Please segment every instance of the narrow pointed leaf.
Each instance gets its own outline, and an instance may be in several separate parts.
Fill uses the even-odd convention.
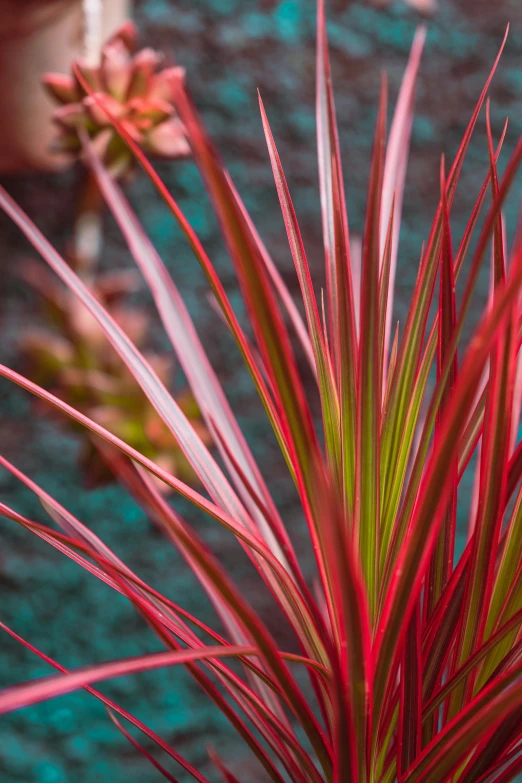
[[[334,472],[339,463],[340,457],[339,430],[339,406],[331,362],[322,330],[319,312],[300,230],[284,173],[262,101],[259,96],[261,115],[271,163],[288,239],[302,293],[309,332],[311,337],[320,391],[327,453]]]
[[[456,326],[456,308],[453,252],[448,207],[446,199],[446,184],[443,160],[441,166],[441,196],[443,220],[439,302],[438,319],[438,342],[437,365],[439,379]],[[452,468],[452,486],[440,532],[427,575],[425,601],[425,617],[429,618],[449,579],[453,567],[456,524],[456,513],[458,470],[458,462],[454,458]],[[439,406],[435,431],[435,442],[438,438],[441,421],[452,396],[458,373],[457,354],[455,353],[452,359],[449,378]]]
[[[382,190],[380,235],[381,239],[381,258],[384,258],[384,240],[388,225],[392,224],[392,237],[391,241],[388,283],[386,287],[387,297],[383,349],[384,365],[383,380],[385,384],[387,375],[387,365],[393,313],[395,284],[398,254],[399,237],[402,213],[403,198],[409,151],[417,77],[426,36],[426,28],[422,26],[417,29],[406,69],[403,78],[390,130],[384,169]]]
[[[421,732],[422,724],[421,715],[422,693],[422,669],[420,606],[417,606],[412,614],[406,636],[401,666],[399,723],[397,756],[398,772],[399,777],[411,766],[421,749]]]
[[[187,129],[193,154],[209,194],[240,283],[259,347],[274,388],[277,392],[280,411],[285,421],[285,431],[291,439],[296,462],[295,466],[300,475],[299,486],[308,496],[310,475],[318,450],[317,440],[313,430],[311,418],[286,331],[258,249],[228,184],[228,179],[218,154],[207,135],[186,89],[176,83],[173,87],[175,107]],[[309,514],[313,506],[310,502]]]
[[[352,260],[340,149],[329,59],[324,0],[318,0],[317,9],[316,116],[320,187],[325,255],[328,306],[332,353],[339,394],[341,433],[341,454],[343,490],[347,511],[352,514],[354,499],[355,463],[356,393],[357,339],[352,272]]]
[[[376,123],[363,247],[363,261],[361,285],[361,336],[359,348],[357,402],[356,461],[355,503],[354,522],[367,587],[371,617],[375,616],[378,594],[378,583],[380,504],[379,468],[380,464],[380,419],[382,398],[379,359],[379,277],[380,253],[379,234],[380,207],[386,126],[386,85],[383,81],[378,117]]]
[[[257,654],[255,648],[231,647],[203,647],[197,650],[186,650],[156,653],[91,666],[59,676],[52,676],[35,682],[9,687],[0,692],[0,715],[65,694],[94,683],[131,674],[208,659],[223,657],[235,657],[248,654]]]
[[[114,724],[122,734],[149,762],[153,766],[159,771],[164,778],[170,781],[170,783],[179,783],[179,780],[169,773],[167,769],[159,762],[155,759],[153,755],[142,746],[131,734],[116,717],[109,708],[108,713],[110,718]]]

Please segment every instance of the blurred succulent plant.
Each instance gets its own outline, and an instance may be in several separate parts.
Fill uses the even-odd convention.
[[[187,483],[199,484],[195,474],[165,424],[136,385],[131,374],[108,344],[96,321],[53,276],[49,271],[36,262],[28,261],[21,267],[20,276],[46,300],[45,312],[48,328],[27,330],[22,337],[22,351],[33,377],[40,383],[127,442]],[[125,303],[125,299],[139,287],[139,278],[132,270],[97,273],[89,283],[89,288],[134,343],[142,349],[147,336],[148,316],[143,310]],[[109,448],[92,437],[85,439],[81,460],[88,486],[96,486],[111,480],[116,463]],[[210,438],[192,393],[185,387],[174,397],[201,439],[209,444]],[[173,366],[169,356],[144,351],[148,361],[165,384],[172,378]],[[73,261],[70,266],[79,268]]]
[[[60,131],[55,143],[55,151],[76,156],[81,152],[80,131],[87,133],[113,175],[122,176],[134,167],[133,157],[111,125],[110,116],[117,118],[128,133],[147,153],[173,159],[187,156],[190,151],[182,122],[176,115],[171,99],[173,81],[184,79],[184,69],[179,67],[160,68],[163,58],[159,52],[149,48],[136,51],[136,28],[132,22],[126,22],[102,48],[100,64],[94,67],[79,59],[74,65],[94,93],[88,94],[73,70],[72,75],[49,73],[43,77],[43,83],[51,95],[60,104],[53,114]]]

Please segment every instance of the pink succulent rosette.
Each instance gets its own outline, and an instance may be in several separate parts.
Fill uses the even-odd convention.
[[[93,68],[80,59],[76,63],[76,67],[87,84],[91,87],[92,93],[88,92],[75,75],[49,73],[43,77],[43,83],[54,99],[60,104],[54,113],[54,119],[60,130],[55,146],[56,151],[67,153],[74,157],[81,151],[80,131],[86,132],[95,145],[104,162],[114,175],[121,176],[133,168],[133,156],[112,126],[111,118],[117,119],[129,134],[147,153],[171,159],[186,157],[190,151],[183,124],[177,116],[171,99],[173,83],[184,79],[184,69],[176,66],[160,68],[164,57],[158,52],[146,47],[136,52],[136,29],[132,22],[127,22],[103,47],[99,66]]]

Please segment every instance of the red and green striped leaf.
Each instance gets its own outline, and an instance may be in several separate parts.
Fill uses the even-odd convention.
[[[398,97],[390,130],[384,169],[382,189],[380,237],[381,241],[381,260],[384,256],[384,240],[389,224],[392,228],[388,282],[386,289],[386,308],[381,310],[385,315],[383,350],[384,367],[383,384],[387,381],[388,359],[393,311],[399,240],[404,192],[413,117],[416,84],[426,36],[426,27],[420,26],[416,33]]]
[[[422,709],[422,665],[420,608],[418,605],[413,611],[406,634],[401,664],[400,685],[400,702],[397,747],[397,771],[399,778],[403,775],[404,771],[408,769],[421,751]]]
[[[365,228],[363,242],[363,259],[361,285],[361,335],[359,344],[356,435],[356,466],[354,528],[359,547],[363,571],[366,582],[370,613],[373,619],[377,607],[380,522],[380,444],[382,392],[381,388],[379,327],[380,219],[380,209],[386,130],[386,111],[387,89],[384,81],[381,88],[381,97],[375,132]]]
[[[453,252],[448,207],[446,199],[446,185],[443,159],[441,165],[441,197],[443,220],[438,320],[438,341],[437,364],[439,379],[456,326],[456,308]],[[456,514],[458,471],[458,460],[454,456],[452,468],[452,486],[438,539],[432,557],[426,579],[424,603],[425,618],[429,619],[450,577],[453,567],[456,524]],[[435,435],[436,443],[445,411],[451,399],[457,378],[458,368],[456,352],[452,359],[449,377],[439,405]]]
[[[350,242],[340,149],[329,59],[324,0],[318,0],[317,7],[316,117],[320,186],[328,304],[333,360],[337,378],[341,426],[340,442],[342,473],[342,491],[348,513],[353,513],[355,469],[356,395],[356,384],[358,355],[351,262]]]

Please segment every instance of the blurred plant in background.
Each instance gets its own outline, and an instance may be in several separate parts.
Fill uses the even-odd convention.
[[[24,281],[42,296],[48,328],[27,330],[20,344],[30,373],[42,384],[163,466],[168,471],[189,483],[199,480],[164,423],[133,381],[132,375],[107,344],[98,323],[45,268],[35,262],[27,261],[18,272]],[[135,158],[112,124],[111,117],[116,117],[134,142],[149,154],[171,159],[186,157],[190,151],[183,125],[177,116],[172,101],[173,82],[184,80],[184,70],[178,67],[160,68],[163,56],[149,47],[135,53],[137,32],[133,22],[126,22],[102,48],[99,66],[82,59],[75,63],[76,74],[45,74],[43,84],[60,106],[55,110],[54,119],[62,131],[55,149],[81,158],[82,134],[88,137],[109,171],[117,178],[128,177],[134,169]],[[137,347],[144,348],[150,328],[149,318],[145,310],[129,305],[126,300],[139,288],[139,276],[131,271],[101,272],[98,267],[102,240],[101,218],[104,206],[95,178],[87,171],[83,171],[84,183],[67,259],[71,266]],[[81,459],[88,485],[94,486],[119,474],[121,463],[110,448],[91,436],[86,441]],[[176,394],[176,401],[205,443],[210,444],[210,435],[201,418],[197,404],[189,388]],[[170,357],[145,350],[147,360],[165,385],[172,381],[174,367]],[[165,492],[166,486],[159,481],[158,486]]]
[[[76,75],[46,74],[42,81],[51,95],[60,105],[54,112],[54,119],[62,132],[56,142],[56,151],[79,155],[81,151],[80,132],[85,132],[93,142],[98,152],[113,175],[120,176],[127,174],[134,164],[134,158],[113,128],[106,110],[120,121],[134,141],[147,153],[171,159],[187,156],[190,152],[183,125],[176,115],[171,99],[173,80],[184,80],[184,70],[179,67],[160,68],[164,58],[160,53],[149,48],[142,49],[135,53],[137,34],[134,23],[128,22],[102,47],[100,66],[94,66],[84,61],[77,61],[76,66],[90,90],[90,94]]]
[[[47,268],[35,261],[28,260],[19,271],[21,278],[42,297],[42,313],[46,322],[45,328],[28,328],[21,338],[21,352],[27,371],[36,381],[108,429],[185,482],[199,484],[199,480],[167,427],[136,384],[128,369],[107,343],[102,330],[96,321]],[[140,288],[139,274],[132,270],[100,272],[81,263],[69,255],[69,263],[80,275],[87,286],[138,348],[143,350],[147,360],[163,383],[171,386],[175,373],[174,361],[170,356],[149,351],[144,348],[150,328],[150,317],[144,309],[127,304],[126,299]],[[114,452],[95,437],[86,436],[83,440],[81,461],[88,486],[94,486],[118,476],[118,462],[113,461]],[[210,437],[192,393],[186,386],[174,396],[178,404],[204,442],[210,445]],[[158,487],[168,490],[164,482],[158,482]],[[76,428],[84,434],[84,428]]]

